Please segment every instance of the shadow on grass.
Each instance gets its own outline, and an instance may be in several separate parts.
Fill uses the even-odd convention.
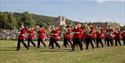
[[[0,47],[0,51],[16,51],[16,47]]]
[[[49,48],[50,47],[44,48],[45,47],[37,48],[32,46],[28,49],[30,50],[28,50],[27,51],[25,47],[21,47],[19,51],[22,51],[20,52],[24,51],[27,52],[25,51],[38,52],[73,52],[71,50],[73,49],[71,48],[60,48],[62,49],[57,48],[53,49]],[[0,47],[0,51],[17,51],[16,48],[18,47]],[[78,48],[76,51],[80,51]]]
[[[0,51],[17,51],[15,49],[11,50],[13,49],[0,49]]]
[[[71,49],[64,49],[66,50],[62,49],[49,49],[45,50],[40,50],[40,52],[71,52]]]
[[[39,52],[71,52],[71,49],[56,49],[44,48],[31,48],[28,50],[27,50],[24,48],[20,48],[19,52],[20,50],[22,52],[23,51],[27,52],[26,51]],[[7,52],[8,50],[8,52],[13,51],[17,51],[16,48],[17,47],[2,47],[1,49],[0,47],[0,52],[5,51]]]

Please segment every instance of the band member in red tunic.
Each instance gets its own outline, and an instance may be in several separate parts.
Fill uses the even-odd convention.
[[[81,31],[78,27],[78,25],[75,25],[73,31],[74,35],[73,33],[73,42],[72,51],[76,50],[75,49],[75,46],[78,44],[80,48],[81,52],[83,50],[81,42],[81,34],[80,36]]]
[[[120,36],[121,34],[119,30],[117,29],[119,28],[117,28],[114,33],[115,35],[114,40],[115,38],[115,46],[117,46],[117,41],[121,47]]]
[[[93,43],[91,39],[91,30],[89,26],[87,24],[85,27],[85,35],[84,33],[85,37],[86,48],[87,50],[90,42],[92,49],[94,49],[94,47]]]
[[[105,46],[107,43],[107,38],[108,36],[105,29],[104,34],[104,38]]]
[[[91,41],[95,43],[95,31],[94,27],[90,21],[88,24],[88,25],[91,31],[90,30]]]
[[[55,25],[51,31],[50,44],[48,45],[53,47],[51,48],[54,49],[54,42],[55,44],[59,49],[60,47],[60,46],[57,41],[58,41],[58,33],[59,35],[58,27]]]
[[[99,48],[99,42],[101,45],[103,49],[103,44],[102,40],[103,36],[103,33],[100,26],[98,26],[96,34],[96,47]]]
[[[38,43],[37,47],[40,48],[40,41],[44,46],[45,48],[46,46],[46,45],[44,41],[44,29],[39,26],[36,26],[37,33],[38,39],[37,38]]]
[[[111,46],[113,46],[113,30],[111,26],[109,24],[109,27],[106,32],[107,36],[107,46],[109,47],[111,43]]]
[[[66,48],[68,46],[68,42],[69,42],[72,48],[71,36],[71,31],[72,31],[70,27],[68,25],[65,30],[65,32],[63,36],[64,40],[64,44],[63,44]]]
[[[27,50],[28,50],[28,47],[24,41],[26,37],[25,38],[26,29],[22,24],[21,27],[21,31],[19,33],[17,46],[17,50],[20,50],[20,42],[22,42],[22,43]]]
[[[49,47],[51,47],[53,43],[51,42],[53,42],[52,39],[52,27],[49,27],[48,29],[48,33],[49,43]]]
[[[80,38],[80,42],[83,48],[82,40],[83,42],[83,35],[82,28],[81,24],[78,24],[78,30],[81,32],[79,34]]]
[[[30,26],[29,30],[27,31],[28,35],[28,47],[30,47],[30,41],[32,43],[35,48],[35,43],[33,42],[34,36],[34,29]]]
[[[91,38],[92,42],[96,43],[95,42],[95,33],[94,26],[90,25],[91,32],[90,30]]]
[[[125,31],[123,31],[121,35],[122,37],[123,43],[125,46]]]

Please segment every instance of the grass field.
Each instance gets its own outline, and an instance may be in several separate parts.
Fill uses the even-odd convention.
[[[92,49],[90,48],[89,50],[85,50],[85,46],[84,45],[84,50],[82,51],[79,50],[79,48],[76,48],[76,51],[72,52],[71,53],[71,48],[65,48],[57,49],[59,48],[54,49],[44,48],[41,44],[41,48],[38,49],[38,48],[31,47],[29,50],[27,50],[22,46],[20,51],[15,51],[16,49],[16,41],[10,41],[0,40],[0,63],[125,63],[125,46],[121,45],[123,46],[119,46],[107,47],[106,46],[103,48],[98,48]]]

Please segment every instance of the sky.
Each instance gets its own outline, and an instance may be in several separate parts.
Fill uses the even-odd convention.
[[[31,13],[42,15],[51,16],[57,17],[58,16],[65,16],[65,17],[74,21],[85,22],[114,22],[119,23],[121,25],[125,25],[125,0],[0,0],[0,11],[16,12],[20,12],[21,13],[25,11],[27,11]]]

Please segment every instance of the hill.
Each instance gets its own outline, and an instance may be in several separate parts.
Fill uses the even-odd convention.
[[[54,24],[52,22],[56,21],[60,18],[58,17],[47,16],[34,14],[27,12],[20,13],[14,12],[15,13],[9,12],[0,12],[0,22],[1,26],[0,24],[0,29],[14,29],[19,27],[19,25],[24,24],[26,26],[33,26],[37,25],[44,26],[49,26]],[[74,21],[71,20],[66,18],[66,20],[65,18],[66,24],[72,24],[70,23]]]
[[[40,15],[34,14],[27,12],[20,13],[14,12],[15,13],[9,12],[0,12],[0,29],[10,29],[11,30],[19,28],[20,25],[23,24],[27,27],[32,26],[39,25],[44,27],[54,25],[56,25],[52,23],[54,22],[58,22],[59,18],[59,16],[55,17],[51,16]],[[121,30],[125,30],[125,27],[124,26],[120,26],[120,24],[112,22],[95,22],[91,23],[96,27],[96,26],[101,25],[106,29],[108,25],[113,25],[115,27],[121,28]],[[88,22],[82,22],[76,21],[78,22],[68,19],[65,17],[66,26],[67,25],[71,25],[75,23],[82,23],[83,25],[87,23]]]

